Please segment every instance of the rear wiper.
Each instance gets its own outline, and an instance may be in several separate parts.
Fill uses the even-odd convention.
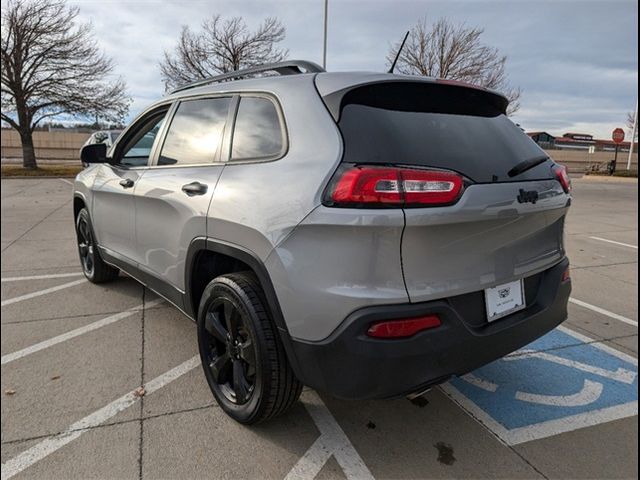
[[[536,157],[523,161],[519,163],[510,170],[509,169],[508,176],[510,177],[514,177],[523,173],[528,170],[533,168],[543,163],[549,159],[549,157],[545,155]]]

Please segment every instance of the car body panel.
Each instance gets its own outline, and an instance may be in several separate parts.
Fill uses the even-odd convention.
[[[421,76],[372,72],[366,72],[329,72],[318,74],[315,78],[315,83],[319,93],[323,97],[342,90],[348,89],[369,83],[396,81],[400,80],[405,81],[425,82],[430,83],[435,82],[435,78]]]
[[[267,260],[266,265],[271,275],[291,337],[308,341],[318,341],[330,335],[351,312],[361,307],[408,302],[401,266],[400,249],[404,220],[402,209],[378,210],[336,209],[320,206],[304,219],[291,235],[274,250]]]
[[[405,209],[406,223],[402,246],[402,263],[408,292],[412,302],[420,302],[484,289],[537,273],[554,265],[564,258],[563,233],[564,218],[567,211],[569,198],[557,180],[547,181],[470,185],[456,204],[448,207]],[[519,190],[538,191],[539,197],[536,203],[518,203]]]
[[[211,238],[237,244],[251,251],[264,261],[272,250],[315,208],[320,205],[323,188],[340,161],[342,151],[339,131],[314,89],[312,75],[300,75],[282,79],[270,87],[270,96],[276,99],[286,120],[287,142],[286,154],[277,160],[231,161],[224,168],[212,200],[206,234]],[[242,94],[255,92],[250,80],[239,82],[236,91]],[[246,89],[241,88],[244,83],[248,84]],[[303,82],[298,77],[306,77]]]
[[[163,279],[181,291],[185,291],[185,261],[189,245],[194,238],[206,236],[207,226],[207,211],[214,191],[224,165],[207,165],[203,166],[167,167],[155,167],[147,169],[137,182],[135,191],[136,231],[136,259],[141,270]],[[183,186],[196,181],[207,185],[207,193],[190,196],[181,190]]]
[[[137,246],[135,222],[135,186],[144,170],[138,169],[124,169],[105,164],[96,166],[96,173],[91,196],[91,214],[93,229],[100,246],[109,250],[119,257],[135,262]],[[133,187],[125,188],[119,183],[125,180],[133,181]]]

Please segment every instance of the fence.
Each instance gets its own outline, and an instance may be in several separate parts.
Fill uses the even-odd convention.
[[[90,135],[90,133],[82,133],[58,131],[49,132],[47,131],[35,131],[33,137],[37,161],[44,163],[55,163],[59,164],[66,163],[79,163],[79,151],[81,147]],[[22,153],[20,136],[17,131],[10,129],[2,129],[1,133],[0,152],[2,159],[2,163],[22,163]]]
[[[614,159],[614,152],[607,152],[599,151],[592,154],[585,150],[563,150],[556,149],[552,150],[545,150],[546,153],[557,162],[566,166],[570,173],[582,173],[600,165],[600,170],[606,170],[603,165]],[[628,158],[628,152],[618,154],[617,163],[617,170],[626,170]],[[638,169],[638,156],[637,152],[632,155],[631,170],[637,173]]]
[[[79,150],[90,134],[82,133],[55,131],[49,132],[34,132],[34,144],[38,161],[44,163],[79,163]],[[614,153],[601,151],[590,154],[584,150],[545,150],[554,160],[566,166],[570,173],[581,173],[590,170],[592,166],[603,165],[614,158]],[[1,142],[1,155],[3,163],[20,163],[22,156],[20,138],[16,130],[2,129]],[[619,153],[618,158],[618,170],[626,169],[628,153]],[[634,153],[632,157],[632,170],[638,172],[638,154]]]

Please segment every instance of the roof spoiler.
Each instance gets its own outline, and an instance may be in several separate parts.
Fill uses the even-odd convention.
[[[321,96],[329,112],[338,123],[343,106],[350,103],[372,106],[394,110],[411,111],[428,111],[434,113],[456,113],[483,116],[494,116],[505,113],[509,102],[505,96],[495,91],[458,81],[426,79],[419,77],[389,77],[385,79],[351,85]],[[433,95],[425,95],[428,89],[434,89]]]

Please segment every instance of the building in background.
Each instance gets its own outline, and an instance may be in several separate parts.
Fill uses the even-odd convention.
[[[527,135],[544,149],[589,150],[592,148],[596,151],[613,152],[616,145],[612,140],[594,139],[592,135],[583,133],[575,133],[571,132],[565,133],[561,136],[554,136],[544,131],[537,131],[535,132],[527,132]],[[630,147],[630,142],[622,142],[619,146],[619,152],[628,152]],[[634,151],[637,152],[637,141],[634,145]]]
[[[546,132],[541,131],[537,132],[527,132],[527,135],[539,145],[542,149],[554,148],[555,137]]]

